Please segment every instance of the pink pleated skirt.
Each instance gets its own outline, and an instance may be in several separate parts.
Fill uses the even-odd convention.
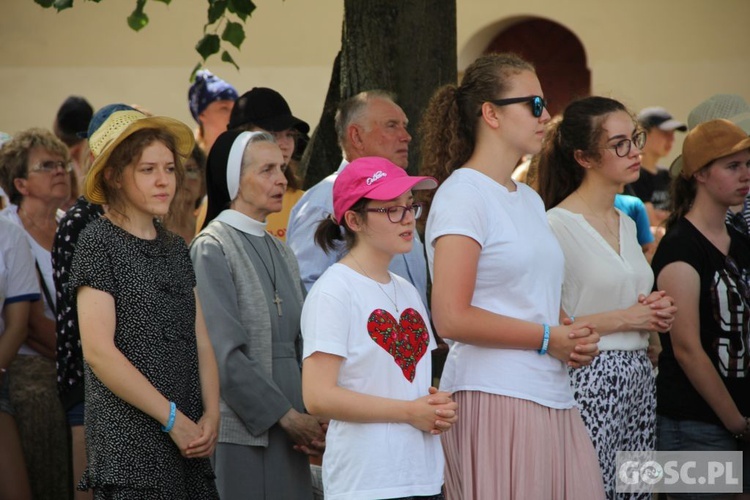
[[[459,421],[450,431],[441,436],[446,460],[445,480],[446,498],[452,500],[598,500],[605,498],[602,476],[597,456],[577,408],[561,410],[546,407],[527,400],[474,391],[459,391],[453,395],[459,406]]]

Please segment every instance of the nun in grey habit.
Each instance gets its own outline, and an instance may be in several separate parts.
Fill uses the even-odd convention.
[[[317,419],[305,413],[302,400],[300,361],[301,345],[300,322],[303,294],[296,258],[288,247],[265,231],[266,215],[281,210],[286,184],[282,154],[271,135],[263,132],[227,131],[218,137],[209,155],[207,167],[208,210],[204,228],[194,239],[191,248],[199,295],[218,363],[221,389],[220,409],[221,415],[219,438],[213,462],[219,494],[223,500],[246,499],[312,499],[312,490],[308,454],[323,453],[324,433]]]

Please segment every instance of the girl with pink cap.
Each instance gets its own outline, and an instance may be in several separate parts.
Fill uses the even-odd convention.
[[[330,419],[323,464],[323,480],[326,499],[361,498],[442,498],[443,458],[439,435],[451,428],[456,419],[456,406],[450,394],[431,387],[431,350],[436,347],[427,312],[416,289],[407,281],[389,272],[388,267],[393,256],[411,251],[416,219],[421,215],[422,206],[414,201],[412,190],[434,189],[438,184],[432,177],[411,177],[402,169],[384,158],[364,157],[350,163],[337,178],[333,190],[334,215],[320,223],[315,242],[328,252],[342,244],[350,251],[325,272],[312,288],[303,308],[301,322],[304,341],[303,394],[307,409],[317,416]]]

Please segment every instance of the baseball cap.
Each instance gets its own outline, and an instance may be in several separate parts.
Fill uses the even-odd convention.
[[[348,164],[336,178],[333,189],[334,220],[340,224],[346,211],[363,198],[382,201],[392,200],[411,190],[426,190],[436,188],[438,184],[436,178],[424,176],[409,176],[404,169],[381,157],[361,157]]]

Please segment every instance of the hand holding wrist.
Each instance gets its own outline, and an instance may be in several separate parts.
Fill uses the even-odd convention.
[[[742,420],[733,425],[732,427],[728,427],[728,429],[733,435],[737,439],[746,439],[750,438],[750,417],[741,416]]]

